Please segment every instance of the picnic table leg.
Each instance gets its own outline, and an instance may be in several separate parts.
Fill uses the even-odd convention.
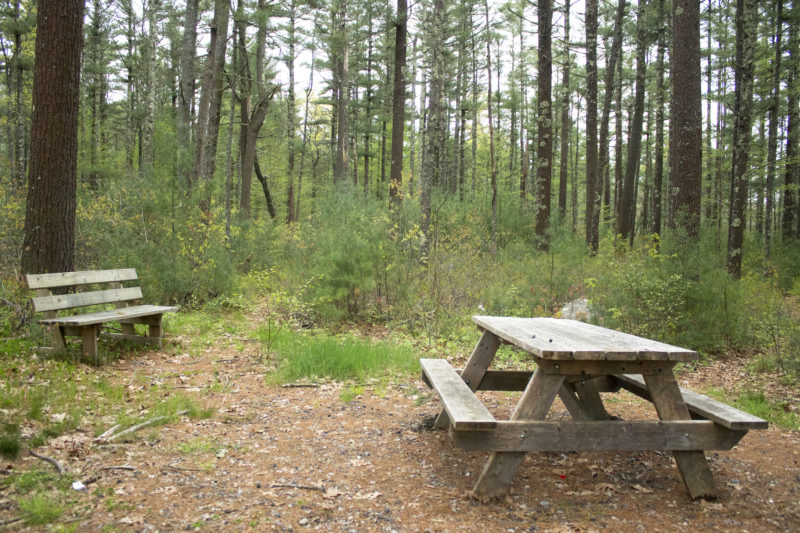
[[[471,390],[475,391],[479,385],[483,378],[500,345],[500,339],[495,335],[487,330],[484,330],[482,335],[466,364],[461,374],[461,378],[467,383]],[[449,424],[449,417],[443,408],[435,422],[434,427],[439,428],[446,428]]]
[[[717,497],[717,492],[711,471],[703,451],[698,450],[694,451],[673,451],[673,455],[684,483],[692,499],[713,499]],[[673,373],[670,371],[657,374],[643,374],[646,385],[649,389],[659,417],[663,420],[690,420],[690,416]]]
[[[587,419],[594,420],[608,420],[610,417],[605,408],[602,402],[596,382],[592,380],[584,380],[570,384],[578,394],[580,402],[584,409]]]
[[[548,374],[538,368],[523,394],[510,420],[543,420],[554,400],[564,380],[564,376],[559,374]],[[475,485],[472,494],[477,498],[483,500],[498,497],[503,495],[525,457],[525,452],[493,452]]]

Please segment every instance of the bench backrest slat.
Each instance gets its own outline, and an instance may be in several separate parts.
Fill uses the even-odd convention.
[[[125,269],[102,270],[96,271],[84,271],[57,273],[39,274],[29,274],[25,276],[29,289],[51,288],[113,282],[132,281],[138,279],[135,268],[127,268]]]
[[[140,287],[128,287],[130,288],[113,289],[79,293],[36,297],[32,299],[34,309],[38,312],[54,311],[99,304],[103,304],[128,301],[142,298],[142,292]]]

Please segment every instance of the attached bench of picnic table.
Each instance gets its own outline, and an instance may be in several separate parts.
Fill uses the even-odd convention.
[[[443,408],[436,422],[437,427],[448,428],[452,440],[465,450],[492,452],[487,464],[473,489],[473,494],[482,499],[503,496],[526,452],[543,451],[627,451],[646,450],[671,451],[691,498],[715,498],[717,491],[703,450],[728,450],[737,444],[748,430],[767,428],[766,421],[700,394],[678,387],[673,371],[676,362],[695,360],[698,356],[696,352],[573,320],[476,316],[472,319],[484,333],[462,371],[456,369],[443,359],[420,359],[423,378],[441,397]],[[614,419],[606,411],[599,393],[614,392],[624,389],[653,402],[660,421]],[[488,370],[499,346],[504,343],[513,345],[529,353],[537,365],[536,372]],[[510,420],[497,420],[474,393],[479,390],[524,391]],[[543,420],[557,394],[571,415],[572,421],[552,422]]]
[[[163,313],[178,310],[176,306],[130,305],[143,297],[140,286],[125,287],[123,283],[139,281],[134,268],[25,275],[29,289],[37,291],[32,301],[35,311],[41,313],[43,318],[38,322],[45,325],[54,350],[66,348],[65,335],[82,337],[84,354],[98,360],[97,339],[103,324],[117,321],[121,326],[121,333],[103,332],[104,336],[154,344],[160,348],[162,344],[161,320]],[[89,312],[59,316],[57,312],[89,307],[103,306],[107,308]],[[136,335],[135,324],[144,324],[148,326],[149,335]],[[102,285],[109,288],[97,290],[85,290],[81,292],[65,292],[71,289],[84,289],[91,285]],[[106,309],[113,303],[114,309]],[[54,289],[59,293],[53,294]]]

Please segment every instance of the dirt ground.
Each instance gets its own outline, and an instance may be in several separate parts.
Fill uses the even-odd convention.
[[[707,453],[721,496],[716,502],[690,501],[669,453],[540,453],[527,456],[504,500],[484,505],[467,496],[487,457],[487,453],[468,453],[452,446],[445,432],[429,429],[440,404],[419,379],[370,389],[348,401],[339,396],[345,388],[340,384],[288,388],[264,386],[264,366],[246,354],[212,349],[200,357],[181,354],[179,347],[127,358],[92,370],[114,382],[134,386],[134,376],[145,374],[154,384],[195,397],[218,410],[212,418],[201,420],[184,418],[175,423],[140,431],[132,441],[109,445],[93,443],[94,435],[80,430],[53,440],[39,450],[61,461],[88,489],[75,493],[79,502],[61,522],[77,525],[77,531],[171,531],[199,529],[205,531],[536,531],[800,531],[800,433],[773,427],[763,431],[751,431],[732,451]],[[709,384],[729,388],[747,377],[740,362],[728,359],[679,376],[680,384],[701,390]],[[653,418],[652,406],[625,392],[608,396],[608,410],[627,419]],[[506,393],[480,393],[495,416],[507,416],[518,396]],[[15,465],[17,469],[43,468],[38,460],[27,456]],[[569,416],[558,400],[550,412],[551,419]],[[0,510],[0,522],[15,515],[8,507]],[[27,530],[19,522],[6,526],[15,531]]]

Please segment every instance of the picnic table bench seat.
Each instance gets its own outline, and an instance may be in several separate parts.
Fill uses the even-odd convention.
[[[82,338],[84,353],[97,361],[97,337],[101,334],[101,325],[111,322],[120,322],[121,333],[102,332],[104,336],[154,344],[160,348],[162,344],[161,320],[163,313],[177,311],[177,306],[130,305],[143,297],[140,286],[123,286],[124,282],[139,281],[134,268],[39,274],[25,275],[28,288],[37,292],[32,299],[33,309],[44,317],[38,321],[45,326],[54,349],[66,348],[65,336],[77,336]],[[137,335],[134,324],[144,324],[148,326],[148,335]],[[88,312],[74,313],[75,309],[102,306],[100,310],[92,309]],[[87,290],[87,286],[106,285],[108,289]],[[59,312],[68,312],[72,314],[59,316]],[[74,292],[81,288],[83,292]],[[115,305],[109,310],[108,305]]]
[[[455,369],[444,359],[420,359],[423,380],[441,397],[443,407],[436,421],[436,427],[446,428],[455,444],[468,451],[487,451],[492,453],[472,492],[480,499],[502,496],[527,451],[672,451],[681,476],[692,498],[714,498],[718,494],[704,454],[704,450],[729,450],[739,442],[749,430],[767,428],[766,421],[706,396],[678,386],[673,370],[676,363],[696,359],[699,355],[693,351],[571,320],[542,318],[535,319],[474,316],[473,320],[484,333],[463,369]],[[623,388],[653,403],[660,420],[622,420],[607,414],[599,392],[615,392]],[[496,420],[474,393],[479,390],[524,391],[510,419]],[[536,371],[489,370],[489,366],[500,344],[511,344],[529,353],[536,364]],[[570,413],[571,420],[549,421],[544,418],[557,395]]]

